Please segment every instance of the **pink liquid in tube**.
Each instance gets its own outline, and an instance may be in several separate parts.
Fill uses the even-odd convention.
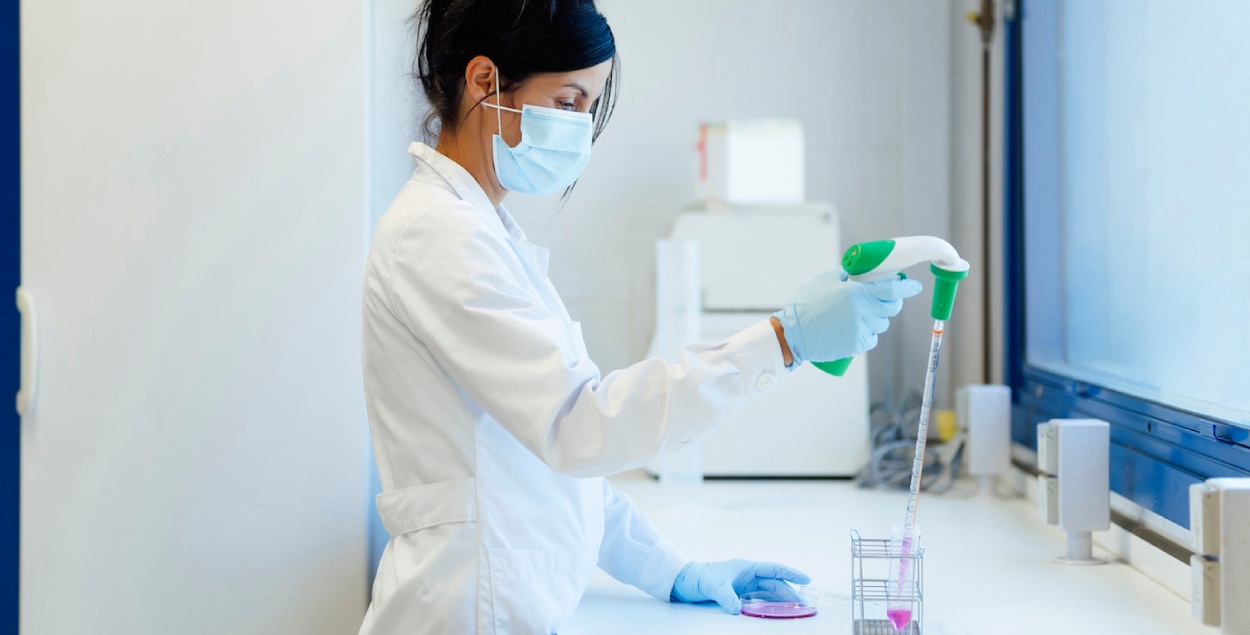
[[[901,631],[907,628],[911,621],[911,609],[888,609],[886,615],[897,631]]]

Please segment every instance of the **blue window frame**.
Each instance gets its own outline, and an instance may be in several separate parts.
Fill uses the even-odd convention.
[[[0,384],[12,391],[19,383],[20,323],[12,296],[20,282],[20,73],[19,0],[4,0],[0,6],[0,291],[0,298],[8,298],[8,306],[0,313],[0,380]],[[19,539],[20,489],[20,419],[11,402],[0,420],[0,550],[0,632],[18,632],[19,570],[20,544]]]
[[[1178,406],[1175,400],[1144,397],[1141,392],[1125,389],[1124,385],[1037,362],[1039,343],[1065,336],[1051,332],[1064,323],[1065,300],[1061,257],[1072,238],[1063,226],[1064,186],[1063,105],[1060,47],[1063,28],[1062,4],[1056,0],[1016,0],[1016,16],[1006,26],[1006,260],[1007,380],[1013,389],[1013,441],[1035,450],[1037,423],[1054,418],[1099,418],[1111,423],[1111,488],[1117,493],[1179,525],[1188,527],[1188,486],[1214,476],[1250,476],[1250,423],[1223,417],[1225,410]]]

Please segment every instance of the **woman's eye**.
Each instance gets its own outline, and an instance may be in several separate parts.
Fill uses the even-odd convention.
[[[567,110],[575,110],[576,106],[575,102],[560,102],[561,108]]]

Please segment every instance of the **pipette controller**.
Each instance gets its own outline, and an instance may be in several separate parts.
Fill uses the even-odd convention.
[[[950,317],[959,281],[967,277],[970,266],[946,240],[932,236],[910,236],[855,244],[848,248],[842,259],[842,267],[852,281],[865,282],[882,280],[901,275],[903,270],[920,263],[929,262],[931,272],[935,277],[934,291],[931,306],[931,315],[936,320],[944,321]],[[815,366],[832,375],[841,376],[847,372],[853,358],[846,358],[830,362],[814,362]]]

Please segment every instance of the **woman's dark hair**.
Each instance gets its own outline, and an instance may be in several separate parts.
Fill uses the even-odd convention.
[[[469,61],[479,55],[488,56],[498,67],[501,90],[511,90],[536,74],[567,72],[588,68],[612,59],[612,65],[604,92],[593,107],[596,140],[605,126],[615,105],[619,72],[614,38],[606,20],[591,0],[426,0],[413,17],[418,29],[417,57],[414,63],[414,74],[419,81],[431,108],[423,123],[423,131],[431,140],[437,137],[439,126],[454,130],[459,123],[461,98],[465,89],[465,71]]]

